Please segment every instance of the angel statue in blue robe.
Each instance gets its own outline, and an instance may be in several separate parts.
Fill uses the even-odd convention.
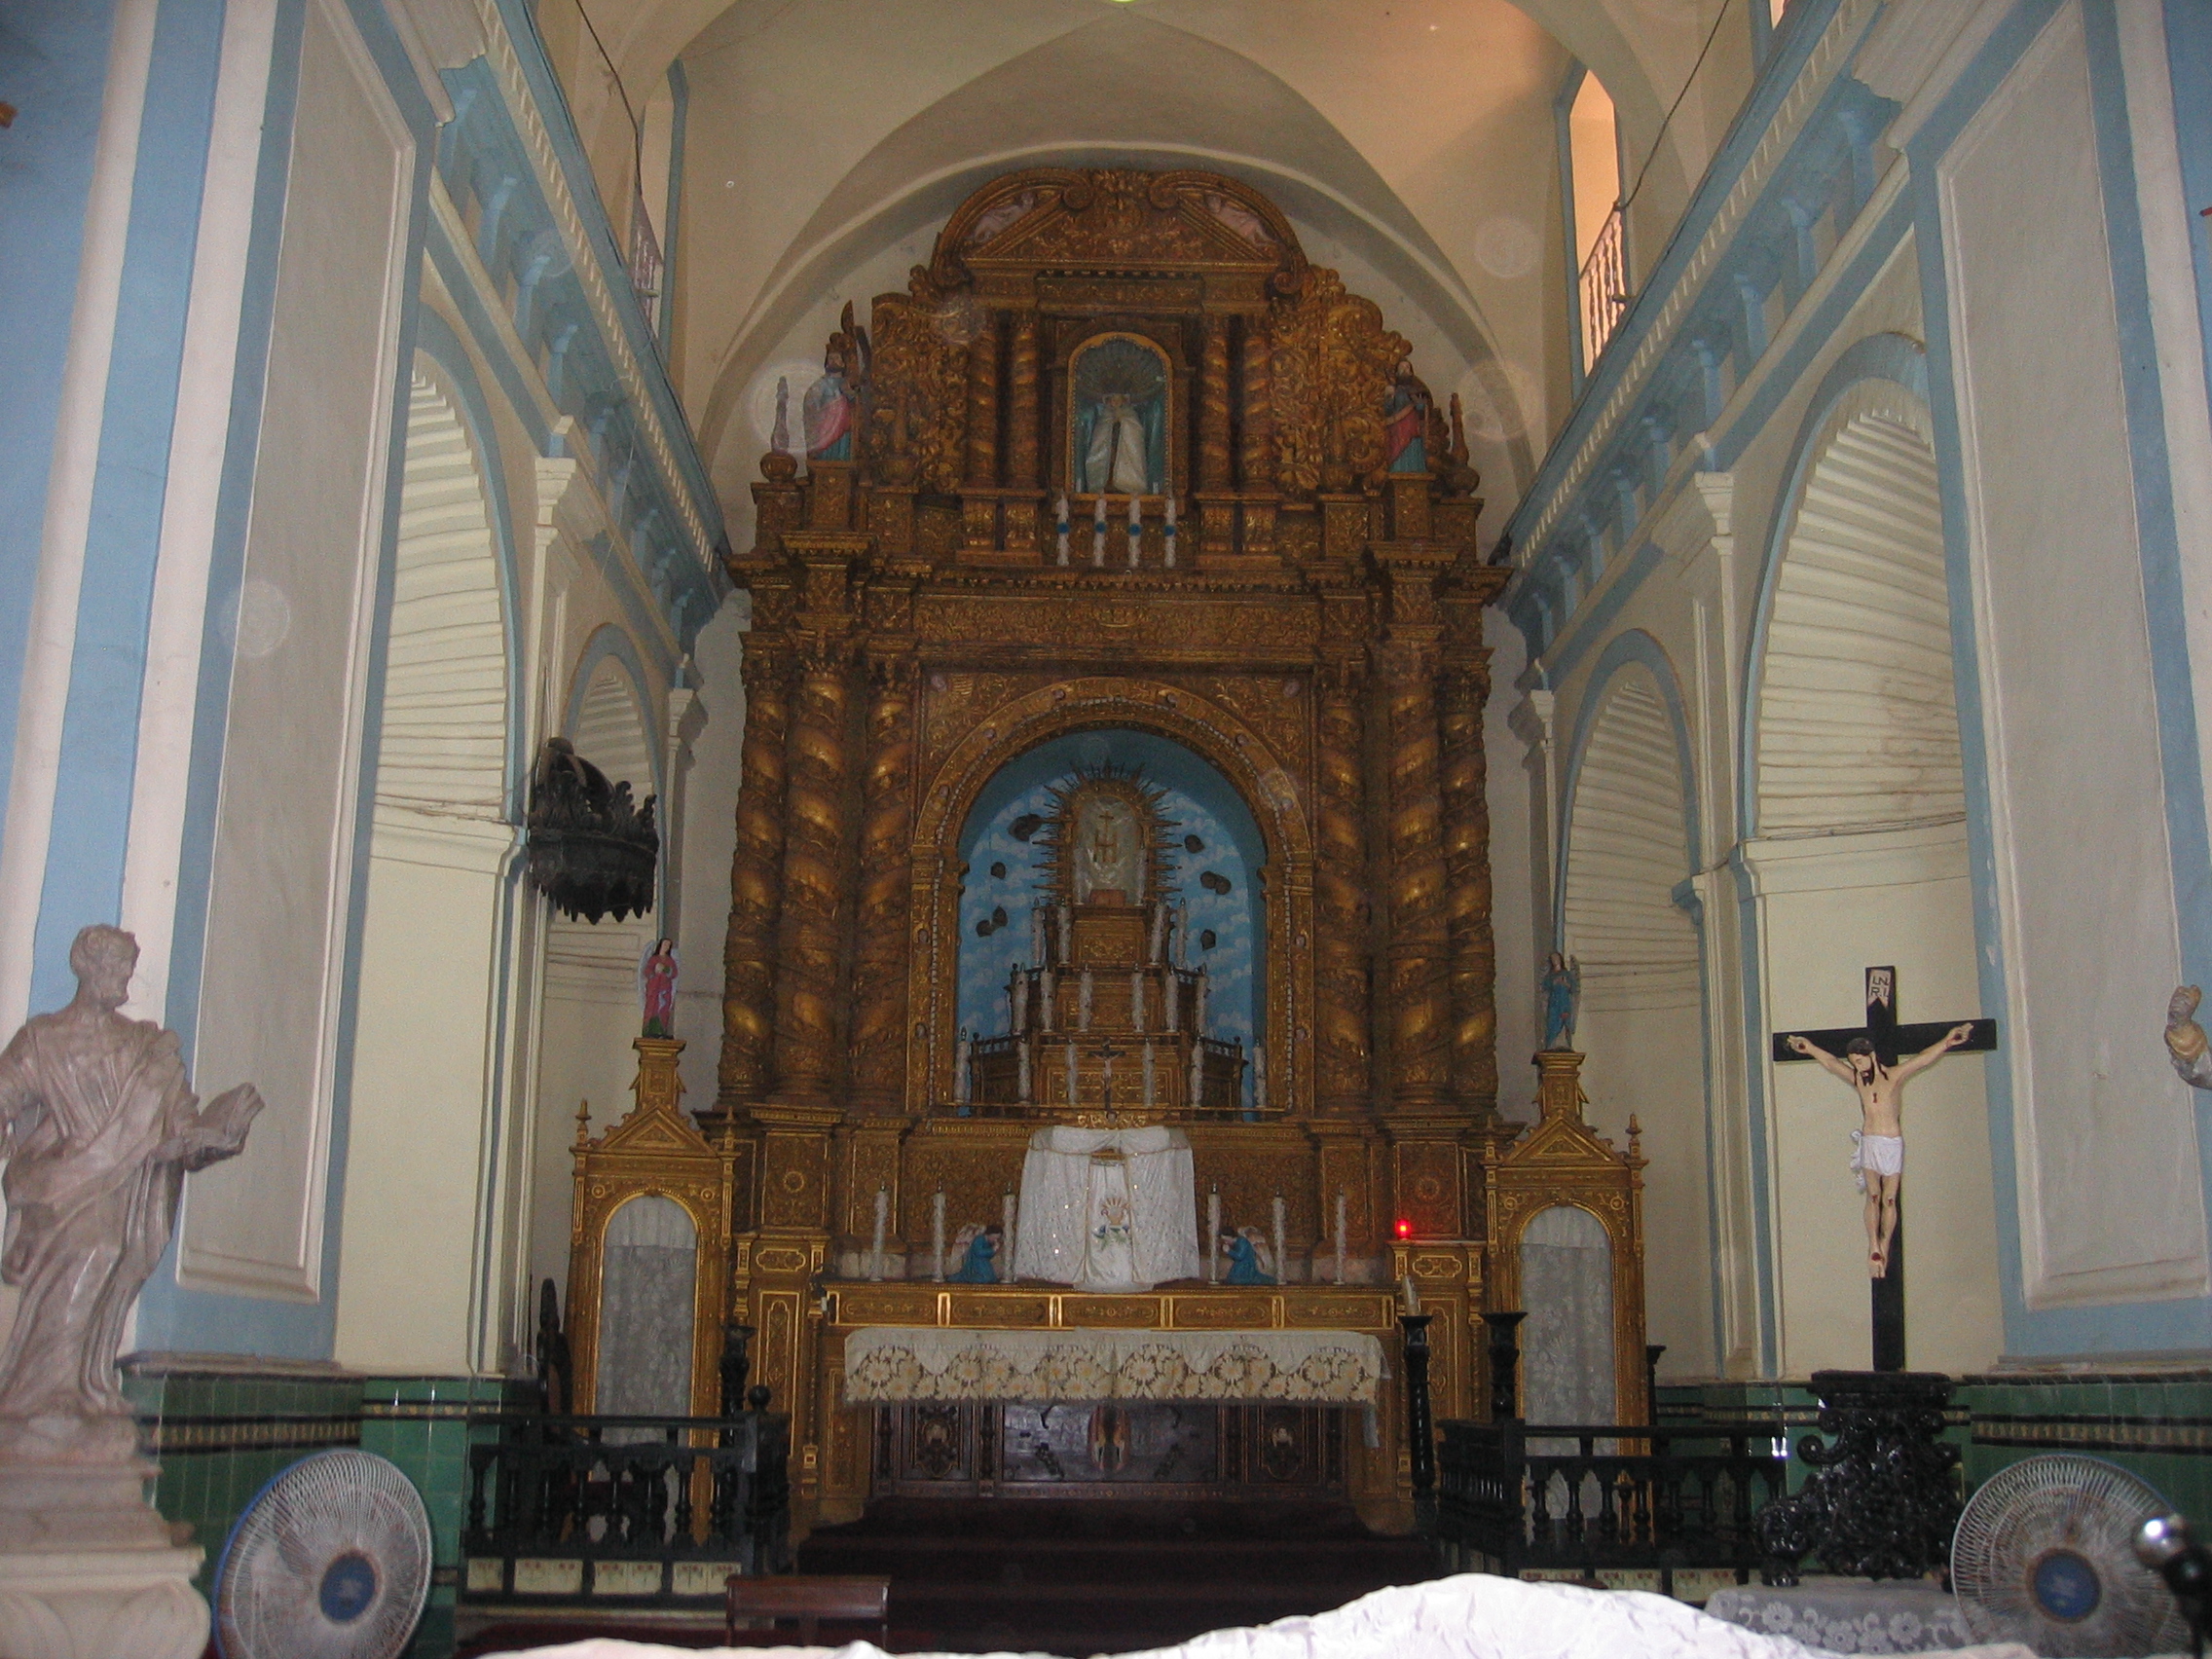
[[[997,1259],[1004,1235],[1002,1227],[995,1224],[975,1231],[969,1238],[959,1268],[948,1275],[949,1282],[983,1284],[998,1282]]]
[[[1559,1051],[1571,1049],[1578,1009],[1580,982],[1579,960],[1556,951],[1551,954],[1542,981],[1544,997],[1544,1051]]]
[[[1272,1285],[1277,1282],[1273,1275],[1264,1271],[1263,1248],[1258,1238],[1256,1229],[1247,1228],[1222,1235],[1222,1246],[1229,1262],[1223,1281],[1230,1285]]]

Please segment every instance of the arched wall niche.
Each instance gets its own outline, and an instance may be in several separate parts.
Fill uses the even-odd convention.
[[[959,1024],[973,1036],[997,1035],[1011,1015],[1006,997],[1007,976],[1016,961],[1033,965],[1029,908],[1045,898],[1045,841],[1018,833],[1024,818],[1050,810],[1051,790],[1109,766],[1164,794],[1162,814],[1172,822],[1167,861],[1176,898],[1189,906],[1188,965],[1208,968],[1210,1022],[1221,1035],[1250,1045],[1267,1041],[1265,988],[1267,983],[1266,910],[1270,895],[1265,840],[1248,806],[1220,769],[1191,749],[1149,732],[1127,728],[1095,728],[1048,739],[1003,765],[980,789],[963,826],[958,843],[964,873],[959,915]],[[1215,874],[1229,889],[1220,894],[1199,881]]]
[[[1938,478],[1926,407],[1907,387],[1888,379],[1866,379],[1843,391],[1816,433],[1769,570],[1757,658],[1751,831],[1769,836],[1964,821],[1965,805]]]
[[[1580,965],[1582,1000],[1574,1046],[1584,1051],[1594,1128],[1619,1141],[1634,1119],[1642,1128],[1649,1267],[1647,1317],[1652,1340],[1666,1344],[1669,1376],[1708,1376],[1716,1370],[1712,1282],[1712,1143],[1703,1029],[1703,975],[1699,932],[1674,894],[1697,865],[1686,729],[1674,672],[1656,642],[1640,633],[1617,639],[1601,659],[1582,706],[1571,758],[1562,844],[1558,939]]]
[[[1915,342],[1888,333],[1855,343],[1828,373],[1801,423],[1770,540],[1746,675],[1741,857],[1756,902],[1750,949],[1767,1031],[1856,1025],[1863,1015],[1863,969],[1894,967],[1901,1019],[1965,1018],[1981,1013],[1978,939],[1971,886],[1945,543],[1922,354]],[[1773,1148],[1768,1162],[1779,1364],[1787,1374],[1867,1363],[1863,1249],[1840,1250],[1838,1240],[1862,1240],[1862,1198],[1835,1163],[1851,1104],[1834,1081],[1811,1065],[1775,1065],[1760,1054],[1750,1073]],[[2003,1351],[1986,1084],[1978,1057],[1955,1056],[1914,1082],[1906,1101],[1914,1162],[1907,1261],[1942,1262],[1942,1272],[1906,1272],[1906,1316],[1915,1366],[1972,1372]]]
[[[478,1171],[509,1092],[503,1008],[510,997],[511,861],[518,844],[510,789],[515,694],[510,615],[496,519],[498,458],[465,419],[453,376],[426,357],[417,357],[410,391],[377,747],[358,973],[337,1341],[346,1355],[387,1354],[432,1372],[497,1363],[498,1311],[479,1301]],[[413,1201],[396,1207],[375,1197],[401,1191]]]
[[[1268,743],[1222,705],[1190,690],[1139,678],[1094,678],[1044,685],[985,715],[922,786],[914,835],[912,908],[917,940],[908,995],[914,1036],[907,1052],[908,1110],[920,1111],[952,1098],[959,1008],[961,855],[948,860],[937,850],[952,844],[952,831],[971,824],[977,802],[998,776],[1035,753],[1047,766],[1052,741],[1099,731],[1148,735],[1190,753],[1225,779],[1248,814],[1268,875],[1262,938],[1256,941],[1255,961],[1269,965],[1255,1023],[1281,1035],[1271,1051],[1270,1095],[1297,1114],[1311,1111],[1312,844],[1294,779]]]

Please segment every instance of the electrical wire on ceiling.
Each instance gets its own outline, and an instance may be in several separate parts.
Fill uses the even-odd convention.
[[[1679,106],[1702,69],[1723,22],[1733,9],[1733,0],[1720,0],[1713,25],[1688,75],[1663,119],[1650,150],[1638,172],[1634,185],[1618,203],[1616,210],[1624,212],[1635,201]]]

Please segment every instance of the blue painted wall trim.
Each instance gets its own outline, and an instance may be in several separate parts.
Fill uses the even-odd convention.
[[[18,717],[30,604],[38,567],[57,421],[112,37],[115,0],[18,0],[0,26],[0,84],[36,91],[36,97],[13,94],[22,107],[4,140],[9,164],[0,176],[0,337],[9,343],[9,395],[0,401],[0,814],[5,814]]]

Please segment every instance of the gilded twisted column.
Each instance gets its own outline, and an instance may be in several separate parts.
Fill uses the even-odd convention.
[[[977,488],[990,488],[997,484],[999,331],[997,313],[986,312],[979,316],[977,332],[971,343],[968,372],[968,485]]]
[[[856,1101],[882,1112],[898,1111],[903,1103],[906,1053],[906,935],[910,897],[915,736],[913,716],[920,666],[910,654],[871,660],[855,957],[851,1051],[853,1093]]]
[[[838,964],[845,900],[845,806],[849,775],[852,645],[847,636],[832,634],[808,636],[800,643],[800,669],[790,744],[787,830],[776,990],[776,1055],[779,1092],[795,1097],[827,1098],[841,1080]]]
[[[1242,416],[1239,468],[1240,486],[1244,492],[1270,492],[1275,488],[1275,461],[1272,387],[1272,348],[1266,323],[1257,317],[1246,319],[1241,357]]]
[[[1226,491],[1230,483],[1230,409],[1229,346],[1226,317],[1210,314],[1205,318],[1199,384],[1199,489],[1209,492]]]
[[[1447,939],[1445,929],[1439,727],[1434,687],[1434,646],[1425,641],[1399,638],[1381,651],[1387,743],[1390,940],[1384,996],[1389,1017],[1393,1110],[1426,1111],[1441,1105],[1448,1081]]]
[[[1368,876],[1364,831],[1364,673],[1356,657],[1326,662],[1317,677],[1318,752],[1315,875],[1316,1105],[1323,1114],[1359,1115],[1367,1110],[1369,1083],[1369,988],[1366,953],[1369,932],[1366,894]]]
[[[1040,484],[1039,454],[1039,324],[1037,312],[1025,309],[1014,316],[1010,369],[1009,484],[1015,489],[1035,490]]]
[[[742,670],[747,701],[731,879],[731,907],[724,946],[723,1036],[718,1074],[718,1108],[722,1111],[764,1097],[771,1088],[775,1017],[775,967],[785,835],[786,756],[791,711],[789,658],[777,645],[761,644],[747,649]]]
[[[1451,1008],[1451,1088],[1456,1101],[1471,1112],[1494,1110],[1497,1089],[1494,944],[1491,919],[1492,898],[1484,716],[1489,689],[1488,651],[1478,647],[1473,657],[1447,663],[1440,701],[1446,929],[1449,942]]]

